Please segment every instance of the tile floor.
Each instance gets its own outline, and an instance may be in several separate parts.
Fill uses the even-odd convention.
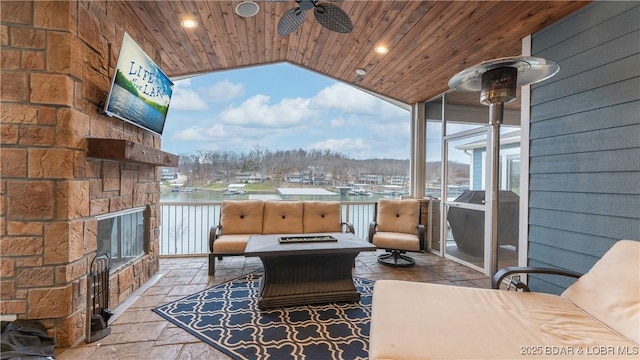
[[[207,276],[207,257],[186,257],[184,258],[161,258],[159,273],[147,284],[128,299],[126,303],[114,309],[115,315],[110,325],[111,334],[100,340],[89,344],[82,343],[76,347],[64,349],[57,349],[56,360],[81,359],[160,359],[164,360],[209,359],[229,359],[229,357],[154,313],[151,309],[165,303],[173,301],[204,289],[262,268],[260,260],[256,258],[226,257],[221,261],[217,261],[215,276]],[[378,264],[376,257],[382,251],[362,253],[357,257],[353,275],[373,280],[382,279],[393,279],[486,288],[490,287],[490,280],[482,274],[457,263],[431,254],[409,254],[416,259],[416,265],[411,268],[392,268]]]

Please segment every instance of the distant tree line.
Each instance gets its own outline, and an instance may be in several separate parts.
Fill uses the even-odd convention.
[[[362,175],[381,175],[386,178],[392,176],[409,176],[409,160],[387,159],[367,159],[361,160],[351,159],[345,154],[328,150],[284,150],[272,151],[259,145],[255,145],[248,153],[241,153],[226,151],[198,151],[194,153],[180,155],[179,173],[188,174],[190,182],[198,182],[208,180],[214,180],[217,175],[223,174],[224,178],[218,179],[228,183],[234,181],[236,174],[243,173],[259,173],[277,182],[284,182],[287,176],[307,170],[311,168],[323,170],[325,174],[330,174],[334,186],[358,181]],[[449,166],[450,175],[454,178],[469,179],[469,165],[450,161]],[[426,163],[427,182],[440,182],[441,161]]]
[[[232,182],[236,174],[249,172],[262,174],[274,181],[285,181],[286,176],[313,168],[323,170],[325,174],[331,174],[335,184],[340,184],[355,181],[362,175],[373,174],[387,176],[409,176],[409,160],[385,159],[373,159],[361,160],[351,159],[345,154],[328,150],[284,150],[272,151],[256,144],[248,153],[241,153],[226,151],[207,151],[201,150],[194,153],[180,155],[179,168],[180,173],[189,174],[191,181],[210,180],[217,174],[225,174],[228,182]]]

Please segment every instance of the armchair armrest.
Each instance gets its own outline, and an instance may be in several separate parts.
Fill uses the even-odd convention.
[[[491,279],[491,287],[494,289],[498,289],[504,278],[513,274],[545,274],[566,276],[576,278],[580,278],[582,274],[573,271],[561,269],[553,268],[529,267],[507,267],[499,270]],[[526,292],[531,292],[527,285],[519,281],[514,283],[518,289],[522,289]]]
[[[417,224],[419,242],[420,244],[420,251],[424,251],[426,248],[426,241],[425,230],[425,226],[421,224],[419,224],[418,226]]]
[[[376,230],[377,223],[375,221],[370,223],[368,233],[368,241],[371,243],[373,243],[373,235],[375,234]]]
[[[355,232],[354,228],[352,224],[348,222],[341,222],[342,232],[355,233]]]
[[[222,228],[220,224],[216,226],[212,226],[210,229],[209,238],[209,252],[212,253],[213,251],[213,244],[216,239],[220,236]]]

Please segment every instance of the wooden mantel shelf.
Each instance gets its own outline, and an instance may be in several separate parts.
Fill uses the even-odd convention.
[[[127,140],[98,138],[87,138],[87,157],[124,162],[148,165],[174,167],[178,167],[179,156],[165,152]]]

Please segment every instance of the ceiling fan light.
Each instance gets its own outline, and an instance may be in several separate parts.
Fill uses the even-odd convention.
[[[367,73],[365,69],[361,68],[357,68],[355,71],[357,75],[362,76],[366,75],[366,73]]]
[[[252,1],[243,1],[236,6],[235,9],[236,14],[242,17],[248,18],[254,16],[258,13],[259,9],[259,8],[258,4]]]

